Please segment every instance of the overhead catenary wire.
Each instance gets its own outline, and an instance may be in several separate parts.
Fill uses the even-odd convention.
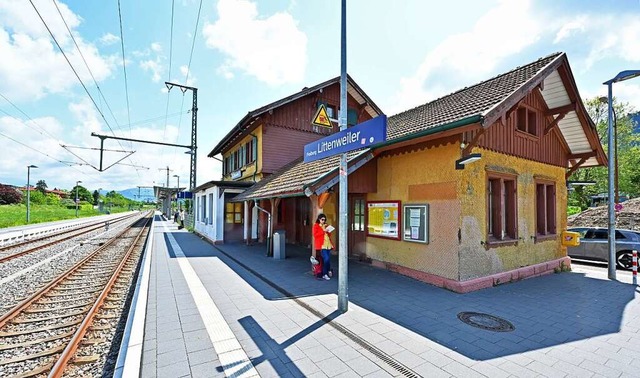
[[[28,119],[36,126],[41,130],[39,131],[34,129],[34,130],[42,135],[46,134],[53,139],[58,139],[50,133],[43,127],[40,125],[28,115],[20,108],[12,102],[6,97],[1,93],[0,92],[0,97],[1,97],[12,106],[22,114]],[[4,110],[0,109],[0,111],[10,117],[15,118],[10,114]],[[23,122],[25,125],[33,129],[30,125],[24,122]]]
[[[169,56],[168,81],[171,81],[172,65],[172,60],[173,38],[173,34],[174,16],[175,0],[172,0],[170,31]],[[163,142],[166,137],[166,131],[168,120],[169,101],[170,97],[170,91],[167,89],[166,106],[165,115],[165,119],[163,131]],[[161,158],[160,160],[163,160],[163,156],[164,149],[162,149]]]
[[[125,93],[127,108],[127,115],[129,127],[129,137],[131,137],[131,129],[130,122],[131,124],[130,115],[130,106],[128,90],[128,84],[126,67],[125,56],[124,39],[122,23],[122,16],[120,0],[117,1],[118,6],[119,26],[122,57],[123,70],[124,74]]]
[[[88,175],[89,177],[96,178],[95,176],[89,175],[85,172],[84,172],[72,166],[75,165],[83,165],[85,164],[78,163],[68,162],[60,160],[42,151],[32,147],[27,144],[13,138],[1,132],[0,131],[0,135],[31,150],[47,157],[55,161],[71,168],[79,172],[84,175]]]
[[[195,42],[197,34],[201,12],[202,5],[203,1],[201,0],[200,1],[194,31],[193,35],[192,44],[190,52],[189,62],[187,68],[184,85],[189,85],[188,81],[191,68],[190,70],[194,50]],[[176,138],[176,144],[180,133],[182,118],[181,116],[178,125],[178,132]],[[181,105],[181,112],[184,108],[185,91],[183,91],[183,95]],[[174,160],[175,158],[175,150],[174,152]]]
[[[33,0],[29,0],[29,1],[51,37],[65,59],[67,63],[70,67],[86,93],[89,97],[91,101],[103,120],[111,132],[114,137],[115,133],[101,110],[98,106],[95,100],[80,77],[76,70],[71,63],[69,59],[54,35],[49,26],[46,22],[42,16],[40,12],[33,2]],[[117,141],[121,148],[125,149],[120,142],[121,141]]]
[[[96,79],[82,52],[62,13],[59,8],[56,0],[52,0],[75,46],[78,51],[80,56],[86,67],[100,95],[111,115],[114,121],[118,127],[118,129],[122,131],[122,127],[117,120],[113,112]]]

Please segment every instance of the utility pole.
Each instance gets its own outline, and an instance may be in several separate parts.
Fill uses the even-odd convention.
[[[166,170],[166,187],[169,188],[169,175],[172,170],[171,171],[168,165],[166,168],[161,168],[157,169],[162,171],[165,170]]]
[[[339,266],[338,289],[338,308],[340,312],[345,313],[348,309],[348,261],[347,242],[348,208],[347,204],[348,198],[347,163],[347,153],[342,153],[340,158],[339,171]],[[341,63],[339,123],[340,131],[347,130],[347,61],[346,38],[346,0],[342,0],[341,5],[342,10],[341,21]]]
[[[170,91],[174,86],[179,88],[184,94],[187,90],[191,90],[193,95],[192,101],[192,111],[191,109],[192,119],[191,146],[190,151],[185,152],[191,155],[190,166],[190,176],[189,191],[196,187],[196,163],[197,141],[197,113],[198,109],[197,104],[197,88],[170,82],[165,82],[166,87]]]

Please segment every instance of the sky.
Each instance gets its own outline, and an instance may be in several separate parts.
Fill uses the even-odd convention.
[[[340,74],[340,40],[341,0],[120,0],[1,0],[0,9],[0,183],[21,186],[26,185],[28,164],[39,167],[31,169],[30,184],[44,179],[49,188],[72,189],[78,180],[87,189],[119,190],[141,186],[166,186],[168,170],[170,187],[189,187],[190,157],[187,148],[105,139],[100,173],[100,139],[91,133],[190,146],[192,91],[166,90],[165,80],[197,88],[197,185],[221,178],[221,162],[206,156],[213,148],[248,112]],[[640,0],[561,1],[553,0],[455,0],[441,1],[403,0],[347,0],[347,72],[389,117],[558,51],[566,52],[582,99],[606,95],[606,87],[602,83],[623,70],[640,69]],[[614,84],[614,97],[640,110],[640,78]]]

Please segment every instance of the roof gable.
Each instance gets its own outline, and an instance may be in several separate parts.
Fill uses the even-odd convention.
[[[249,128],[260,115],[278,108],[340,82],[340,77],[336,77],[309,88],[305,87],[301,91],[271,103],[249,112],[236,125],[211,151],[207,156],[212,157],[222,152],[232,144],[235,139],[239,137]],[[348,94],[359,103],[364,106],[366,111],[373,117],[383,114],[381,110],[368,96],[348,74],[347,78],[348,88]]]
[[[555,53],[528,64],[499,75],[493,78],[455,92],[425,104],[389,117],[388,134],[388,140],[392,140],[427,130],[442,125],[451,123],[477,115],[483,117],[491,111],[497,110],[502,103],[513,95],[552,62],[565,54]]]

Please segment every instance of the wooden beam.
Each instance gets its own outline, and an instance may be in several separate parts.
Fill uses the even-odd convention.
[[[578,159],[595,157],[597,155],[597,151],[592,151],[590,152],[577,154],[573,154],[568,156],[568,159]]]
[[[568,170],[565,176],[565,180],[566,180],[589,158],[587,157],[583,157],[579,162]]]
[[[576,104],[577,103],[573,102],[569,104],[564,106],[563,106],[551,109],[549,109],[546,113],[545,111],[545,115],[550,116],[558,114],[567,113],[571,111],[576,111]]]
[[[471,142],[468,143],[465,147],[462,152],[462,156],[467,156],[470,152],[473,147],[476,146],[479,139],[484,133],[486,130],[486,128],[483,128],[478,131],[474,137]]]
[[[547,135],[555,126],[556,128],[558,124],[560,120],[561,120],[565,117],[567,113],[561,113],[545,128],[544,135]]]

